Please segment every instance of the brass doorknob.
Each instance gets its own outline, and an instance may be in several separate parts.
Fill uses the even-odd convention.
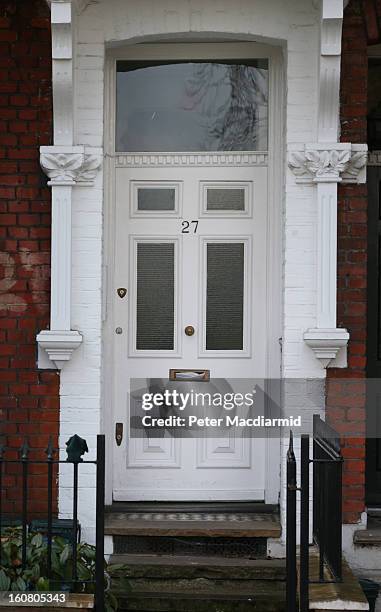
[[[195,332],[195,330],[193,326],[189,325],[187,326],[186,326],[184,331],[187,336],[193,336]]]

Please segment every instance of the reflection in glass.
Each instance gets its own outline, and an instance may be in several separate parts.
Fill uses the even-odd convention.
[[[207,288],[206,311],[206,350],[243,350],[244,280],[244,243],[208,243],[207,248]]]
[[[136,349],[141,350],[173,350],[174,346],[174,243],[138,243],[137,248],[137,320]]]
[[[258,60],[245,64],[195,62],[152,65],[144,67],[126,62],[118,62],[117,73],[117,96],[116,151],[174,151],[236,151],[267,150],[268,73],[267,60]]]

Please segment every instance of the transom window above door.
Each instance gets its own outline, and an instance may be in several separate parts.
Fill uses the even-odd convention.
[[[171,62],[117,61],[116,149],[119,152],[243,151],[266,151],[268,147],[268,59],[219,61],[176,61]]]

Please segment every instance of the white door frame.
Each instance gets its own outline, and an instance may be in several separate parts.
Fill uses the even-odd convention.
[[[116,323],[113,311],[115,292],[113,273],[114,268],[115,206],[115,154],[114,142],[116,75],[116,61],[126,59],[216,59],[269,58],[269,134],[268,157],[268,229],[267,252],[267,315],[266,325],[268,344],[266,371],[268,378],[279,379],[281,375],[281,357],[280,342],[283,327],[282,314],[283,285],[282,276],[283,232],[283,203],[284,165],[285,157],[283,131],[284,119],[284,73],[282,48],[254,43],[212,42],[205,43],[129,45],[108,49],[105,65],[104,164],[104,240],[103,285],[102,401],[103,411],[102,416],[103,428],[108,440],[108,446],[111,450],[115,443],[113,357],[113,347]],[[265,502],[274,504],[278,503],[280,490],[280,438],[268,437],[267,444],[265,470]],[[106,503],[112,503],[112,485],[113,453],[109,451],[107,459]],[[280,397],[274,397],[274,401],[280,401]]]

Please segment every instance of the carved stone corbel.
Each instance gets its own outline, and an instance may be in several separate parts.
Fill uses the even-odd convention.
[[[352,183],[362,183],[366,181],[367,150],[367,145],[352,145],[349,143],[336,143],[332,144],[324,143],[319,143],[312,145],[305,145],[305,149],[290,152],[288,163],[289,167],[294,174],[297,183],[337,182]]]
[[[40,163],[42,168],[49,178],[49,185],[68,185],[89,186],[93,184],[97,173],[101,166],[102,161],[100,155],[86,153],[84,147],[79,146],[75,147],[41,147],[40,154]]]

